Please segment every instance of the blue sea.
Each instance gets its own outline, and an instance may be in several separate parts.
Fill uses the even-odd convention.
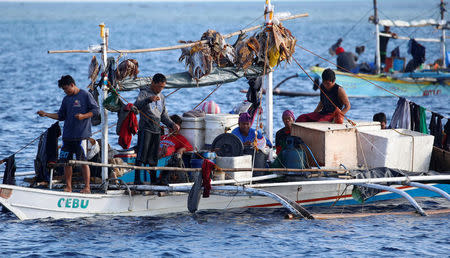
[[[159,256],[231,257],[242,256],[407,256],[431,256],[448,257],[450,253],[450,214],[421,217],[417,215],[387,215],[363,218],[307,221],[285,219],[286,210],[280,209],[251,209],[253,210],[202,211],[194,216],[186,213],[157,217],[99,217],[71,220],[38,220],[20,222],[10,213],[0,213],[0,256],[40,257],[83,256],[101,257],[118,256],[144,257]],[[206,30],[213,29],[225,34],[263,23],[264,0],[249,2],[157,2],[90,3],[54,2],[48,3],[0,2],[0,158],[5,158],[30,143],[55,121],[35,115],[37,110],[56,112],[65,93],[56,86],[61,75],[71,74],[82,89],[88,85],[88,67],[93,54],[47,54],[48,50],[84,49],[100,43],[98,24],[104,22],[110,30],[110,49],[138,49],[177,45],[179,40],[198,40]],[[356,46],[365,45],[366,51],[360,57],[361,61],[372,62],[374,55],[374,28],[367,20],[373,13],[371,0],[360,1],[273,1],[275,12],[308,13],[309,17],[283,23],[298,40],[298,44],[334,62],[334,58],[328,54],[328,49],[340,36],[344,39],[342,47],[352,50]],[[379,1],[379,9],[381,18],[412,20],[431,16],[438,19],[438,0]],[[167,74],[184,71],[184,64],[178,62],[180,50],[151,53],[129,54],[124,57],[138,59],[141,76],[150,76],[159,72]],[[397,97],[352,98],[349,119],[370,121],[374,113],[385,112],[389,121],[395,109]],[[292,97],[274,96],[274,130],[282,128],[281,113],[286,109],[292,109],[296,116],[314,110],[319,97]],[[182,89],[167,98],[167,108],[170,114],[180,114],[193,108],[216,87]],[[244,79],[219,88],[210,98],[219,104],[222,112],[228,112],[246,96],[238,91],[249,87]],[[322,213],[397,211],[413,210],[404,200],[386,202],[378,206],[310,208],[313,212]],[[449,96],[410,97],[416,103],[445,116],[450,117]],[[15,155],[19,172],[32,171],[38,143],[34,142]],[[317,64],[328,68],[333,66],[297,47],[295,57],[304,68]],[[312,92],[312,82],[301,76],[290,80],[281,86],[283,90]],[[281,64],[274,73],[274,85],[291,75],[303,73],[296,64]],[[432,63],[440,54],[439,43],[425,43],[427,62]],[[418,200],[425,209],[450,208],[449,202],[438,200]],[[414,31],[420,37],[440,37],[439,31],[419,28]],[[388,51],[400,45],[402,56],[408,57],[406,42],[390,40]],[[138,91],[123,92],[124,99],[134,103]],[[114,128],[110,128],[110,145],[118,147]],[[410,35],[412,31],[393,28],[400,35]],[[110,125],[116,121],[116,114],[110,114]],[[164,93],[169,94],[173,89],[165,89]]]

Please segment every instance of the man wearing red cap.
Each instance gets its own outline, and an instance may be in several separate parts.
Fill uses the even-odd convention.
[[[348,72],[353,72],[354,70],[357,66],[357,62],[358,58],[354,53],[350,52],[346,52],[342,47],[338,47],[335,52],[336,52],[337,58],[337,68],[339,71]]]

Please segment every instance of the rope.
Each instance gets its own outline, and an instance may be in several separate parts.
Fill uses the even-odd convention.
[[[208,98],[217,90],[224,84],[218,84],[216,88],[203,99],[200,103],[196,105],[193,109],[194,110]]]
[[[294,57],[292,57],[293,59],[296,63],[309,78],[315,85],[317,85],[320,90],[335,108],[340,110],[337,106],[328,96],[321,88],[312,78],[306,71],[299,63]],[[354,126],[356,125],[353,121],[348,118],[344,113],[343,115],[347,121]]]
[[[356,74],[353,74],[349,71],[343,67],[339,66],[333,62],[327,59],[322,57],[311,51],[297,44],[296,45],[296,46],[307,52],[308,52],[321,59],[332,64],[348,73],[352,74],[350,76],[359,78],[366,81],[375,86],[381,89],[386,91],[391,94],[395,96],[400,97],[400,96],[378,85]],[[302,70],[304,70],[303,68]]]
[[[164,97],[166,97],[166,98],[173,94],[182,88],[177,88],[177,89],[173,91]]]
[[[296,46],[307,52],[311,53],[311,54],[336,66],[340,68],[346,72],[349,73],[349,76],[355,77],[363,80],[395,96],[399,98],[401,98],[402,97],[398,95],[376,84],[369,80],[368,80],[361,76],[352,73],[346,69],[325,58],[324,58],[310,50],[307,49],[297,44],[296,45]],[[310,80],[312,80],[315,85],[320,86],[315,83],[314,82],[307,72],[302,68],[303,72],[309,76]],[[426,109],[427,112],[433,113],[433,111]],[[295,58],[293,57],[292,57],[297,64],[299,65]],[[445,119],[449,119],[448,117],[442,116]]]
[[[261,87],[264,85],[265,81],[265,77],[267,74],[267,62],[268,58],[267,57],[268,49],[268,45],[270,37],[270,33],[265,34],[267,35],[266,44],[264,54],[264,66],[262,78],[261,83]],[[254,166],[256,153],[257,149],[257,137],[258,133],[257,129],[256,129],[255,136],[254,141],[253,139],[254,145],[254,150],[252,158],[253,158],[252,166],[252,170],[251,171],[253,175],[254,170]],[[262,102],[260,101],[259,105],[256,110],[257,114],[256,113],[257,119],[256,118],[257,123],[257,127],[258,129],[260,123],[261,113],[260,111]],[[259,93],[259,99],[262,99],[262,88]],[[250,181],[250,185],[252,185],[252,178]]]
[[[27,144],[19,149],[19,150],[15,152],[11,155],[10,156],[16,155],[18,153],[33,143],[43,135],[47,130],[43,132],[39,135],[39,136],[35,138]],[[1,163],[0,161],[0,164],[2,164],[4,160],[4,158]]]
[[[408,136],[412,137],[412,152],[411,167],[411,171],[413,171],[414,165],[414,137],[413,135],[400,132],[398,130],[394,129],[393,130],[401,135]]]

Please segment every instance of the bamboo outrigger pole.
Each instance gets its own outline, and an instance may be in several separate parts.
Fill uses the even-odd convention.
[[[177,45],[173,46],[153,48],[142,49],[130,50],[107,50],[107,53],[137,53],[150,52],[165,51],[191,47],[200,43],[207,43],[207,40],[201,40],[203,41],[198,41],[191,43]],[[258,25],[253,27],[252,27],[227,34],[223,35],[224,39],[229,38],[234,36],[261,28],[264,25]],[[49,50],[48,52],[49,54],[60,53],[93,53],[93,51],[85,50]],[[308,17],[308,12],[303,14],[299,14],[279,19],[281,21],[291,20],[299,18]]]

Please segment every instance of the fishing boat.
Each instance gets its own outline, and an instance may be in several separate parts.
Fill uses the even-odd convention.
[[[420,215],[427,214],[412,197],[441,197],[450,200],[450,175],[446,173],[427,173],[431,154],[430,137],[405,131],[401,134],[395,134],[394,138],[414,145],[405,148],[408,158],[405,164],[396,164],[400,159],[391,161],[378,159],[374,153],[364,156],[364,152],[381,148],[367,139],[371,137],[386,138],[380,131],[379,124],[366,122],[348,123],[338,125],[331,123],[298,123],[294,125],[293,135],[300,137],[311,147],[308,158],[314,159],[317,167],[307,168],[254,168],[251,159],[245,156],[225,157],[237,161],[234,166],[221,168],[220,172],[233,174],[231,179],[208,180],[209,175],[205,176],[206,171],[201,168],[140,167],[131,165],[108,164],[108,111],[102,104],[102,163],[70,160],[71,165],[85,164],[102,167],[102,185],[92,185],[93,194],[85,194],[74,192],[64,192],[52,180],[54,165],[51,170],[49,183],[46,188],[0,184],[0,203],[21,220],[49,218],[57,219],[86,217],[99,215],[118,216],[151,216],[164,214],[202,210],[261,207],[285,207],[291,213],[300,218],[313,219],[314,215],[308,212],[302,205],[345,205],[356,204],[360,202],[353,198],[357,189],[376,189],[377,194],[367,198],[366,202],[405,197]],[[180,171],[194,173],[195,180],[191,183],[180,183],[165,185],[136,185],[128,184],[118,179],[108,179],[108,168],[143,169]],[[266,129],[267,136],[273,141],[272,86],[272,71],[262,74],[266,87],[266,110],[267,114]],[[380,162],[390,167],[387,172],[395,176],[369,177],[358,177],[359,163],[364,164],[363,170],[378,169]],[[100,32],[102,41],[100,53],[102,55],[103,71],[106,75],[109,30],[101,23]],[[270,1],[266,1],[266,20],[263,27],[272,26],[273,8]],[[102,76],[101,83],[103,91],[102,100],[106,99],[109,90],[107,76]],[[191,83],[204,86],[208,85],[206,76],[197,81],[190,77]],[[390,168],[413,171],[396,174]],[[140,85],[145,79],[131,81],[129,85]],[[253,171],[261,171],[268,174],[261,176],[253,176]],[[419,147],[413,143],[428,145],[429,151]],[[168,76],[168,84],[178,82],[172,77]],[[405,153],[396,146],[391,152]],[[211,183],[210,196],[205,191]],[[357,146],[367,146],[359,151]],[[176,48],[186,48],[186,44]],[[216,69],[216,75],[222,73]]]
[[[441,95],[446,96],[450,96],[450,75],[448,71],[445,67],[448,65],[446,47],[446,21],[444,15],[445,11],[445,4],[442,0],[440,6],[441,15],[440,20],[429,19],[411,22],[396,20],[379,20],[376,0],[374,0],[374,14],[373,19],[369,19],[375,24],[376,52],[374,74],[370,74],[347,71],[336,71],[336,82],[344,87],[348,96],[353,97],[401,96],[406,97],[435,96]],[[391,34],[380,32],[379,25],[383,26],[409,28],[425,27],[436,28],[442,31],[441,38],[415,38],[403,36],[394,36],[398,40],[409,40],[413,39],[418,42],[431,42],[440,43],[443,63],[440,68],[434,69],[419,69],[409,72],[405,72],[405,67],[406,63],[404,58],[390,59],[390,64],[385,67],[383,71],[380,70],[380,36],[387,37],[394,37]],[[319,79],[324,68],[313,66],[310,69]],[[335,64],[330,62],[334,67]]]

